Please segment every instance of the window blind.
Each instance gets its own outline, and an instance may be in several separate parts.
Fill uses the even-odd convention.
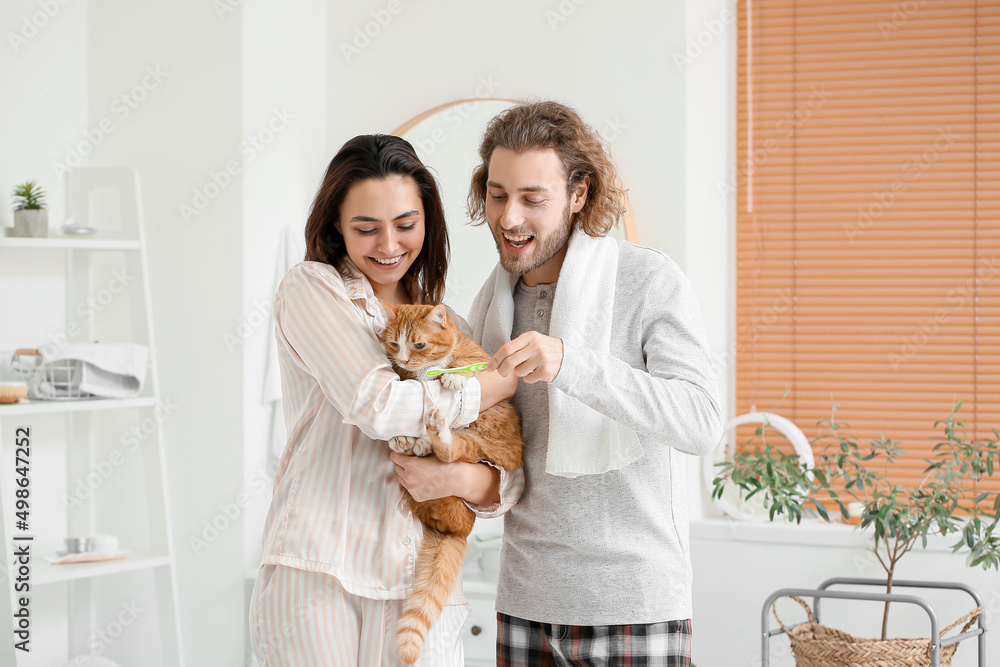
[[[741,0],[738,13],[737,168],[734,180],[719,187],[737,200],[736,411],[773,410],[795,421],[811,439],[820,433],[816,423],[831,416],[831,398],[841,405],[837,415],[863,445],[883,433],[900,442],[907,455],[889,474],[894,481],[918,485],[934,444],[944,437],[935,426],[959,399],[969,434],[984,437],[1000,426],[1000,4],[995,0],[910,0],[847,2],[840,0]],[[741,430],[737,442],[749,440],[753,430]]]

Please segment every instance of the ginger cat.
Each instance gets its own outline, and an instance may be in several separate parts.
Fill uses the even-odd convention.
[[[412,664],[418,659],[426,636],[455,585],[463,564],[469,534],[475,521],[475,514],[456,496],[418,503],[404,490],[410,506],[426,527],[416,563],[414,589],[406,601],[397,632],[399,656],[404,663]],[[462,334],[449,317],[443,305],[395,305],[383,303],[388,323],[380,337],[397,372],[402,379],[438,380],[426,377],[426,370],[467,366],[490,358],[479,346]],[[516,411],[506,400],[485,411],[465,429],[452,433],[447,416],[432,407],[425,416],[427,435],[419,437],[397,436],[388,442],[396,452],[427,457],[432,451],[444,462],[476,462],[487,460],[510,472],[521,466],[522,446],[519,421]],[[446,373],[438,376],[447,389],[460,389],[464,387],[473,373]]]

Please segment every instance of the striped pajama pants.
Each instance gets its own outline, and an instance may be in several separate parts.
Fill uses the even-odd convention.
[[[396,626],[404,600],[378,600],[360,597],[347,593],[335,576],[279,565],[266,564],[261,566],[252,594],[249,617],[252,648],[260,667],[365,667],[404,666],[397,657]],[[467,605],[447,605],[427,636],[420,660],[415,664],[421,667],[461,667],[465,664],[460,632],[470,610]]]

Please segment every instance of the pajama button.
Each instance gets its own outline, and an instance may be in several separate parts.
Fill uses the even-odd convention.
[[[536,314],[539,318],[540,317],[544,316],[544,310],[539,309]]]
[[[402,539],[402,543],[407,546],[409,545],[411,541],[409,537],[405,537]]]
[[[540,296],[543,298],[545,298],[547,296],[547,292],[543,290],[543,291],[540,292]]]

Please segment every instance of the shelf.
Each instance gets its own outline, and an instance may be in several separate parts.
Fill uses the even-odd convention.
[[[74,401],[53,401],[33,400],[29,403],[5,404],[0,404],[0,418],[11,415],[23,415],[90,411],[148,407],[156,406],[156,400],[152,397],[139,397],[126,399],[98,399]]]
[[[0,237],[0,248],[67,249],[106,250],[138,250],[140,246],[137,239],[86,238],[67,237],[28,238],[18,237]]]
[[[110,575],[126,572],[170,566],[171,559],[167,556],[153,555],[147,551],[131,550],[128,556],[118,560],[71,564],[53,564],[44,559],[45,552],[35,551],[33,546],[31,560],[31,584],[38,586]]]
[[[0,404],[0,448],[11,455],[13,447],[3,436],[15,435],[13,427],[55,420],[56,437],[30,472],[50,492],[69,488],[71,479],[86,472],[103,470],[98,456],[108,451],[103,443],[121,436],[123,428],[138,428],[125,422],[141,421],[144,435],[155,435],[149,449],[116,474],[128,476],[103,487],[86,506],[37,515],[33,522],[42,535],[30,543],[30,577],[33,587],[49,586],[47,595],[32,601],[32,621],[58,641],[51,655],[77,649],[106,627],[98,611],[107,599],[126,595],[134,578],[155,589],[157,623],[142,623],[130,628],[128,641],[113,651],[125,662],[145,665],[142,646],[157,646],[156,666],[186,667],[180,634],[181,616],[177,598],[177,561],[171,530],[162,411],[170,415],[171,401],[161,396],[156,375],[154,331],[138,177],[132,168],[76,168],[66,175],[65,209],[82,213],[79,224],[103,223],[106,227],[91,235],[62,234],[57,225],[43,238],[11,237],[0,228],[0,273],[17,275],[15,255],[27,261],[46,260],[19,284],[31,296],[34,285],[56,288],[61,278],[64,298],[37,304],[53,314],[69,304],[83,300],[105,285],[99,277],[108,260],[123,259],[128,275],[135,275],[136,285],[129,285],[129,298],[106,317],[65,336],[80,342],[106,337],[127,339],[147,345],[150,353],[148,382],[136,397],[59,400],[32,399],[28,403]],[[8,502],[14,497],[9,467],[19,462],[5,458],[0,468],[0,538],[6,552],[0,560],[0,624],[10,628],[21,603],[10,579],[16,577],[14,544],[10,529],[18,523]],[[68,530],[78,534],[94,533],[97,524],[117,536],[128,555],[120,559],[84,563],[54,564],[45,559],[65,544],[59,536]],[[0,643],[0,666],[23,667],[33,663],[9,641]],[[120,224],[114,227],[102,211],[113,210]],[[66,325],[74,317],[67,309]]]
[[[783,516],[773,521],[741,521],[725,518],[692,518],[690,522],[690,536],[692,540],[732,543],[755,543],[767,545],[787,545],[803,547],[865,549],[870,546],[874,532],[873,527],[864,528],[838,522],[830,523],[811,518],[805,518],[799,523],[789,523]],[[951,551],[958,534],[946,536],[929,535],[926,551]]]

